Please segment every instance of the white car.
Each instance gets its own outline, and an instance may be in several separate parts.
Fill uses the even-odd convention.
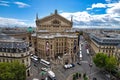
[[[40,69],[47,72],[49,70],[46,68],[41,67],[43,68]]]
[[[31,55],[31,59],[36,60],[34,61],[38,61],[38,59],[32,56]]]
[[[68,69],[73,67],[72,64],[67,64],[63,66],[65,67],[63,68]]]

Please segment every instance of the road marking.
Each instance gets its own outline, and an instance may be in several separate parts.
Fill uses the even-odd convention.
[[[88,61],[80,61],[83,63],[88,63]]]
[[[58,71],[56,72],[59,72],[57,73],[63,77],[58,77],[59,78],[61,79],[59,80],[63,80],[63,78],[65,79],[64,73],[63,75],[62,72],[58,70],[55,71],[54,72]]]
[[[99,72],[100,71],[98,71],[91,73],[90,76],[91,76]]]

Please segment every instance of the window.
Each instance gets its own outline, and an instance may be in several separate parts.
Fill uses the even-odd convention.
[[[22,63],[24,63],[24,59],[22,59]]]
[[[10,57],[12,57],[12,54],[10,54]]]
[[[104,48],[103,51],[104,53]]]
[[[28,58],[26,60],[28,63]]]
[[[3,62],[5,62],[5,59],[3,59]]]
[[[9,62],[8,58],[7,61],[8,62]]]
[[[51,44],[51,48],[52,50],[52,46]]]
[[[56,43],[56,46],[58,46],[58,43]]]
[[[21,58],[22,57],[25,55],[21,54]]]

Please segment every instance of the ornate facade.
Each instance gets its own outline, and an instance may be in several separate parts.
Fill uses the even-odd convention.
[[[30,74],[30,53],[32,49],[30,49],[29,44],[27,41],[23,40],[19,40],[4,34],[0,34],[0,62],[12,62],[17,60],[18,61],[21,63],[23,63],[26,67],[26,75],[29,76]]]
[[[78,38],[75,32],[71,29],[72,27],[73,22],[72,21],[72,17],[70,22],[69,20],[68,20],[61,16],[57,13],[57,10],[55,10],[55,13],[41,19],[38,18],[38,16],[36,16],[36,24],[37,28],[35,29],[37,29],[35,34],[32,34],[32,43],[33,45],[31,46],[35,47],[35,51],[37,55],[41,58],[46,59],[55,59],[59,57],[57,56],[59,56],[63,57],[62,56],[67,53],[68,54],[70,54],[72,60],[74,60],[74,58],[73,58],[75,53],[77,52],[77,48]]]
[[[115,33],[110,33],[102,31],[101,33],[101,31],[97,31],[97,34],[96,32],[92,33],[89,34],[89,36],[90,40],[89,38],[90,42],[89,40],[91,46],[95,52],[96,53],[100,52],[108,54],[110,56],[111,55],[115,55],[114,52],[116,48],[116,46],[120,44],[120,40],[119,36],[120,38],[119,34]]]

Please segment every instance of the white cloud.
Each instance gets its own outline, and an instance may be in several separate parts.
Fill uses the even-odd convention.
[[[73,16],[74,27],[80,27],[78,28],[85,27],[92,27],[90,26],[95,27],[97,27],[95,26],[102,28],[102,27],[109,28],[107,27],[112,28],[118,28],[119,27],[120,29],[120,17],[118,17],[118,15],[105,14],[97,15],[92,15],[87,12],[83,11],[85,12],[73,12],[75,13],[64,12],[59,15],[61,15],[66,18],[70,20],[71,16]]]
[[[86,10],[90,10],[96,8],[106,8],[106,4],[100,3],[96,3],[98,4],[92,4],[92,7],[91,8],[87,8]]]
[[[1,0],[0,2],[0,6],[5,6],[9,7],[10,6],[8,1],[3,1]]]
[[[30,5],[22,2],[14,2],[14,4],[17,4],[19,8],[30,7]]]
[[[0,3],[8,3],[10,2],[6,1],[1,0]]]
[[[116,15],[120,16],[120,2],[116,3],[107,4],[108,8],[109,7],[106,11],[106,13],[111,14],[115,14],[113,15],[118,14]]]
[[[94,4],[93,3],[92,8],[105,8],[106,6],[107,5],[100,3],[96,3],[98,4]]]
[[[28,25],[23,21],[25,20],[21,20],[12,18],[6,18],[0,17],[0,27],[16,27],[14,26],[21,27],[26,27]]]
[[[92,8],[88,8],[85,10],[92,10]]]
[[[4,3],[0,3],[0,6],[5,6],[9,7],[9,5]]]

